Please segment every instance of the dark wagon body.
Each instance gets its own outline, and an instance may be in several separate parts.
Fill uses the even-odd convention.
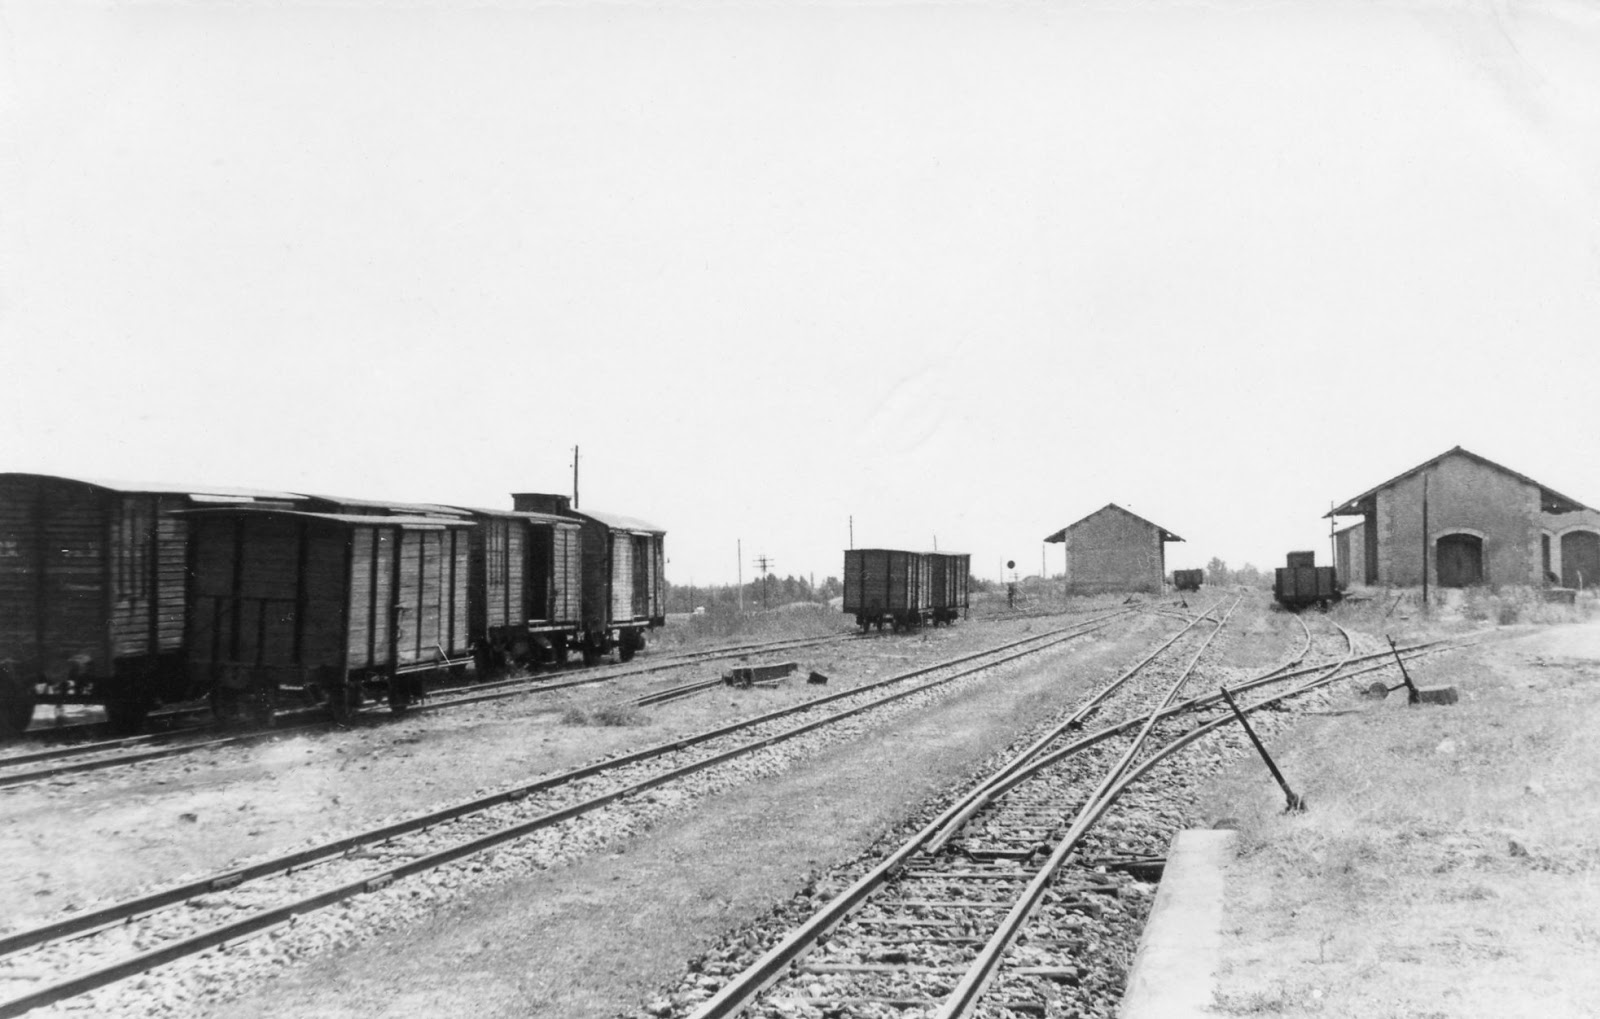
[[[1316,567],[1313,552],[1290,552],[1285,566],[1275,570],[1274,593],[1275,599],[1286,608],[1296,610],[1314,604],[1324,608],[1343,597],[1343,593],[1339,586],[1335,567]]]
[[[135,730],[152,707],[201,696],[184,669],[188,523],[178,511],[209,505],[291,505],[299,498],[287,493],[104,481],[31,474],[0,474],[0,731],[25,729],[36,703],[104,704],[115,729]]]
[[[936,624],[952,622],[968,613],[969,602],[970,554],[933,552],[923,554],[928,563],[931,586],[929,600],[932,621]]]
[[[883,549],[853,549],[845,551],[843,613],[855,616],[857,624],[864,630],[875,625],[880,631],[887,622],[897,630],[919,626],[932,612],[932,569],[927,557],[919,552]]]
[[[579,523],[582,537],[582,631],[579,645],[586,663],[593,663],[614,648],[625,662],[644,646],[646,631],[665,624],[664,530],[639,519],[597,511],[573,509],[567,496],[538,493],[513,493],[514,507],[517,511],[553,514]]]
[[[370,696],[382,696],[398,711],[422,694],[421,672],[467,663],[471,645],[467,615],[469,522],[459,517],[242,509],[197,510],[189,513],[191,584],[186,635],[191,685],[209,689],[220,717],[246,712],[260,720],[270,720],[272,707],[287,695],[326,704],[340,717]]]
[[[510,663],[564,663],[569,645],[578,643],[582,635],[582,527],[576,520],[544,513],[473,509],[467,511],[476,525],[470,532],[468,623],[479,673]]]
[[[1182,591],[1198,591],[1204,582],[1204,571],[1200,569],[1192,569],[1188,570],[1174,570],[1172,576],[1173,584],[1176,589]]]

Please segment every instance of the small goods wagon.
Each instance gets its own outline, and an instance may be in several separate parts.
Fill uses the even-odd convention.
[[[1204,582],[1204,571],[1200,569],[1191,569],[1189,570],[1175,570],[1172,576],[1174,587],[1181,591],[1198,591]]]
[[[581,605],[582,555],[581,524],[571,519],[543,513],[475,509],[467,510],[476,526],[469,533],[468,625],[479,675],[506,664],[565,663],[569,643],[578,643],[583,633]]]
[[[345,717],[367,697],[377,693],[399,712],[422,695],[422,672],[468,663],[470,646],[467,610],[469,522],[461,517],[221,508],[189,511],[191,585],[186,632],[189,677],[195,686],[209,689],[217,716],[224,718],[245,714],[265,724],[284,695],[327,704],[334,717]]]
[[[927,557],[917,552],[883,549],[853,549],[845,551],[843,613],[854,615],[857,623],[864,631],[875,624],[880,631],[887,622],[896,630],[918,627],[932,611],[932,567]]]
[[[597,511],[573,509],[567,496],[538,493],[513,493],[514,507],[517,511],[550,514],[574,520],[580,525],[582,538],[582,632],[579,642],[585,664],[594,664],[615,647],[622,662],[630,660],[644,647],[646,631],[665,624],[664,530],[639,519]]]
[[[1289,552],[1286,566],[1275,569],[1274,597],[1277,601],[1287,608],[1295,610],[1314,604],[1324,608],[1343,597],[1343,593],[1339,586],[1335,567],[1316,567],[1314,552]]]
[[[969,608],[970,554],[933,552],[923,554],[929,564],[931,582],[930,603],[932,620],[935,624],[952,622],[966,614]]]
[[[210,505],[293,505],[299,497],[287,493],[105,481],[20,473],[0,474],[0,734],[26,729],[37,704],[103,704],[114,730],[136,731],[151,708],[204,695],[190,684],[183,667],[188,523],[174,511]]]

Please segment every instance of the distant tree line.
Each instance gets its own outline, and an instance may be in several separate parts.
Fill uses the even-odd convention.
[[[1270,586],[1270,578],[1250,562],[1236,570],[1230,570],[1225,561],[1218,557],[1213,557],[1205,568],[1206,583],[1211,586],[1238,585],[1248,587]]]
[[[819,585],[806,577],[769,575],[765,580],[757,578],[743,585],[743,603],[746,609],[777,606],[798,602],[813,602],[824,603],[843,594],[842,582],[836,577],[826,577]],[[740,603],[740,585],[679,585],[668,582],[667,588],[667,612],[685,614],[703,606],[709,612],[737,609]]]

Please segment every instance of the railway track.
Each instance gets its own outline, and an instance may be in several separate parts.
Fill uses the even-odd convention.
[[[213,724],[163,733],[86,743],[0,757],[0,787],[24,785],[60,777],[220,748],[245,746],[277,738],[283,734],[338,727],[320,708],[279,712],[280,724],[261,730],[194,739],[221,731]],[[581,667],[581,674],[555,673],[488,681],[457,690],[443,690],[409,710],[418,715],[482,702],[605,682],[680,668],[704,662],[741,658],[863,639],[852,632],[816,637],[796,638],[677,653],[642,664]],[[386,708],[359,711],[357,725],[392,717]]]
[[[530,836],[627,799],[672,786],[684,778],[1049,649],[1102,628],[1127,613],[1119,611],[853,688],[472,800],[133,899],[70,915],[50,924],[0,936],[0,987],[14,986],[17,980],[37,985],[29,992],[0,1002],[0,1017],[19,1015],[37,1007],[72,998],[186,957],[295,923],[309,913]]]
[[[832,879],[839,891],[737,968],[722,966],[728,977],[708,1000],[679,1004],[694,1019],[736,1016],[844,1015],[953,1018],[974,1015],[1102,1014],[1118,980],[1103,971],[1117,967],[1098,944],[1112,917],[1131,925],[1117,899],[1144,887],[1116,870],[1141,864],[1130,842],[1089,834],[1134,783],[1171,764],[1175,753],[1233,723],[1233,713],[1219,710],[1220,691],[1178,699],[1202,654],[1203,645],[1154,704],[1124,705],[1125,721],[1084,734],[1081,723],[1113,692],[1129,692],[1125,675],[954,801],[902,844],[853,873]],[[1350,634],[1335,624],[1314,664],[1304,664],[1314,642],[1308,629],[1301,650],[1276,667],[1230,687],[1236,698],[1272,685],[1283,688],[1240,707],[1250,713],[1343,680],[1394,666],[1389,651],[1359,655]],[[1446,641],[1403,649],[1411,658],[1456,646]],[[1116,835],[1125,837],[1136,825],[1121,824]],[[681,1014],[656,1007],[652,1015]],[[1149,690],[1130,700],[1151,700]]]

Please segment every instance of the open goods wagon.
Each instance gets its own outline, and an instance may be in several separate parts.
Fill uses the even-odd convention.
[[[1275,569],[1274,598],[1287,609],[1296,610],[1314,604],[1324,608],[1342,598],[1343,593],[1339,585],[1335,568],[1330,566],[1316,567],[1314,552],[1289,552],[1286,566]]]
[[[883,549],[853,549],[845,551],[843,613],[854,615],[858,626],[865,630],[875,625],[881,631],[886,623],[896,630],[918,627],[932,612],[932,568],[927,556],[917,552]]]
[[[1173,570],[1172,578],[1174,586],[1178,591],[1198,591],[1204,582],[1204,571],[1200,569],[1193,569],[1189,570]]]
[[[924,554],[929,564],[931,581],[930,604],[932,622],[949,624],[968,613],[969,603],[970,554],[933,552]]]
[[[219,505],[291,506],[301,498],[288,493],[106,481],[22,473],[0,473],[0,734],[26,729],[38,703],[103,705],[115,730],[136,731],[152,707],[203,697],[183,668],[188,523],[172,511]]]
[[[258,722],[270,722],[274,708],[286,698],[327,705],[335,717],[345,717],[369,697],[380,697],[399,712],[423,694],[422,674],[433,669],[465,666],[471,659],[468,620],[468,520],[454,516],[412,516],[219,507],[188,512],[191,585],[186,629],[187,671],[192,688],[207,689],[220,719],[245,715]]]
[[[586,664],[593,664],[615,647],[621,660],[628,661],[645,645],[646,631],[665,624],[664,530],[639,519],[598,511],[573,509],[568,496],[542,493],[513,493],[514,507],[519,512],[542,513],[569,519],[579,523],[582,543],[582,626],[577,642]]]

